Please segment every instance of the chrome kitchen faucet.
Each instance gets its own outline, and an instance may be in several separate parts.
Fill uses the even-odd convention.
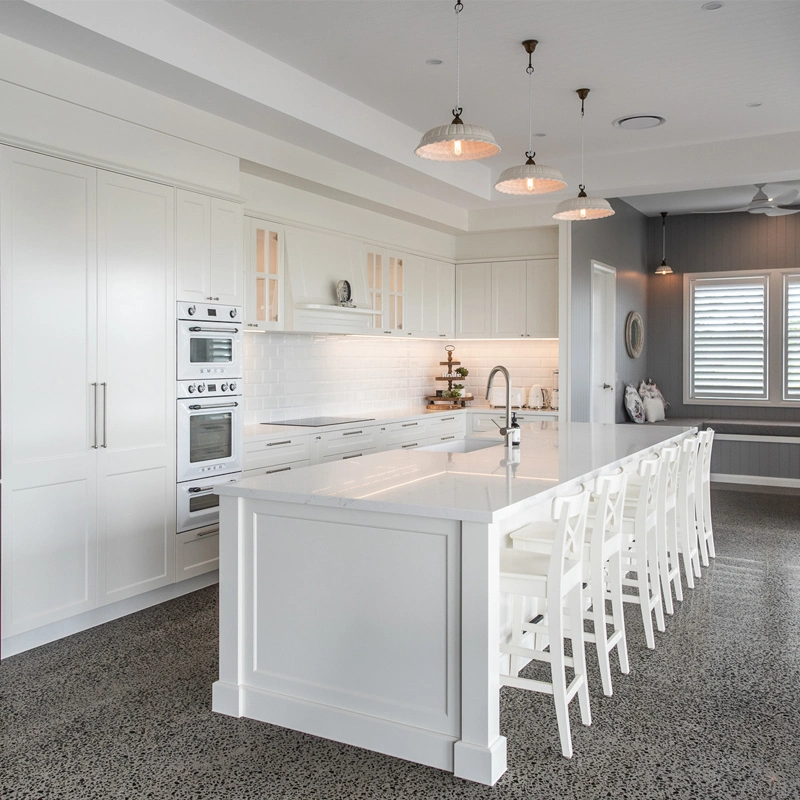
[[[500,433],[505,439],[505,443],[506,447],[511,446],[510,436],[511,432],[511,382],[509,372],[504,366],[497,365],[491,371],[488,380],[486,394],[486,399],[489,399],[490,394],[494,378],[498,372],[502,372],[506,381],[506,422],[505,427],[500,428]]]

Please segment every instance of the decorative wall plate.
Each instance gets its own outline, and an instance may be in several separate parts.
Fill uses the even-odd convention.
[[[626,348],[629,356],[633,358],[638,358],[642,351],[644,343],[644,330],[642,317],[639,312],[633,311],[627,315],[625,330],[625,338]]]
[[[349,281],[345,280],[339,280],[336,285],[336,293],[339,304],[343,306],[353,306],[351,295],[351,287]]]

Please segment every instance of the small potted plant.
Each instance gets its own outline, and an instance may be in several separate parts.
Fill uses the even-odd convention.
[[[461,393],[464,388],[464,386],[460,384],[453,384],[452,389],[448,395],[452,398],[461,398]]]
[[[469,373],[468,369],[462,366],[455,369],[455,374],[459,375],[459,377],[463,379],[467,377]]]

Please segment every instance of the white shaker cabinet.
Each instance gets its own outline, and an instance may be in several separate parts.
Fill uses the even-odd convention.
[[[367,280],[369,293],[369,306],[375,313],[373,317],[373,327],[376,333],[382,333],[386,335],[405,335],[408,327],[405,318],[406,283],[405,255],[377,249],[367,246],[366,253]]]
[[[177,267],[177,300],[192,302],[217,302],[223,304],[242,306],[244,301],[243,237],[243,214],[241,204],[180,189],[177,193],[176,237]]]
[[[522,262],[492,263],[491,267],[492,287],[492,338],[506,338],[525,337],[527,332],[527,262]]]
[[[428,338],[453,338],[455,328],[455,265],[431,259],[425,259],[422,290],[422,312],[424,336]]]
[[[88,611],[102,604],[174,581],[174,403],[169,388],[174,380],[173,281],[174,190],[170,187],[98,171],[87,166],[3,146],[0,156],[0,233],[2,265],[2,630],[5,638]]]
[[[528,260],[526,264],[527,280],[526,292],[527,296],[527,313],[526,336],[533,338],[558,338],[559,278],[559,264],[557,258],[548,259]]]
[[[407,255],[404,259],[404,281],[403,316],[404,334],[409,337],[422,337],[426,335],[423,316],[424,306],[424,284],[427,265],[427,260],[418,256]]]
[[[285,292],[284,229],[282,225],[255,218],[247,217],[245,221],[245,229],[247,240],[245,277],[246,281],[245,304],[245,323],[249,330],[285,330]]]
[[[475,264],[460,264],[456,268],[455,334],[457,338],[492,338],[492,265],[488,263],[477,263]]]

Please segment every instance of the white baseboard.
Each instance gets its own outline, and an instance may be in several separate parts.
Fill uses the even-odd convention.
[[[741,475],[711,473],[710,478],[713,483],[721,483],[744,484],[759,486],[769,486],[795,488],[800,488],[800,479],[763,476]]]
[[[6,658],[42,645],[91,628],[198,590],[217,583],[219,579],[219,572],[216,570],[99,608],[7,638],[2,640],[2,658]]]

